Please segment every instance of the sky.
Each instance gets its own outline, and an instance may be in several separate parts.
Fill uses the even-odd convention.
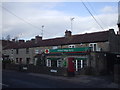
[[[114,32],[118,31],[117,25],[118,19],[118,2],[88,2],[87,0],[84,3],[90,11],[97,21],[98,23],[96,23],[96,22],[90,14],[85,7],[82,2],[2,2],[0,10],[2,10],[2,14],[0,14],[1,17],[2,15],[2,20],[0,28],[2,27],[2,32],[0,32],[0,33],[4,38],[8,35],[12,36],[10,37],[12,38],[17,37],[20,39],[30,40],[30,39],[35,37],[36,35],[40,35],[40,37],[43,30],[43,39],[47,39],[51,38],[62,37],[65,35],[65,30],[71,30],[71,18],[75,18],[74,19],[72,22],[72,35],[79,34],[95,32],[100,31],[104,31],[108,30],[112,28],[116,31]],[[43,24],[45,26],[42,28]]]

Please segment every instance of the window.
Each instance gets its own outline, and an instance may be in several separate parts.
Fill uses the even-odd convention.
[[[51,67],[57,67],[57,60],[51,60]]]
[[[75,48],[75,45],[69,45],[68,48]]]
[[[30,62],[30,58],[26,58],[26,64],[29,64]]]
[[[37,63],[38,58],[35,58],[34,61],[34,65],[38,64]]]
[[[87,60],[76,60],[75,63],[75,67],[76,71],[79,71],[83,68],[87,66]]]
[[[13,49],[11,49],[11,54],[13,54]]]
[[[38,54],[39,52],[39,50],[35,50],[35,54]]]
[[[52,49],[57,49],[58,47],[57,46],[53,46]]]
[[[19,64],[22,64],[22,58],[19,59]]]
[[[26,54],[29,54],[29,48],[26,48]]]
[[[16,49],[16,54],[20,53],[19,52],[19,49]]]
[[[83,60],[83,67],[86,67],[87,65],[87,60]]]
[[[57,60],[57,67],[62,67],[62,64],[61,66],[62,61],[61,60]]]
[[[90,50],[94,51],[97,51],[98,50],[97,43],[91,43],[90,42],[89,47],[93,48]]]
[[[19,63],[18,58],[16,58],[16,63]]]
[[[47,59],[46,67],[47,65],[47,67],[51,67],[51,60]]]

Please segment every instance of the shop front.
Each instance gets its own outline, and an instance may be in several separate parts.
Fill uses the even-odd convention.
[[[80,72],[80,70],[88,65],[88,64],[90,49],[89,47],[86,47],[82,48],[72,48],[56,49],[47,49],[45,50],[46,60],[46,65],[47,67],[51,67],[53,69],[51,70],[57,73],[58,71],[55,69],[60,68],[65,68],[67,72],[73,73],[78,72]]]

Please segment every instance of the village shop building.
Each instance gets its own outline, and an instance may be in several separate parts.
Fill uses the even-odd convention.
[[[51,67],[61,67],[72,68],[76,71],[80,71],[81,68],[88,66],[89,55],[91,48],[87,47],[83,47],[85,48],[71,48],[57,49],[47,49],[45,50],[46,58],[46,66]],[[73,58],[72,59],[70,62],[69,58]],[[73,62],[73,67],[72,65]]]
[[[52,67],[54,67],[58,68],[58,69],[62,67],[66,69],[66,68],[69,69],[70,67],[70,70],[78,72],[85,68],[85,67],[89,67],[89,66],[95,69],[100,71],[106,69],[107,69],[106,64],[106,53],[119,53],[120,51],[120,37],[117,33],[116,35],[113,29],[109,29],[108,31],[104,31],[91,33],[80,34],[76,35],[72,35],[72,32],[67,30],[65,32],[65,37],[64,37],[49,39],[42,40],[42,37],[38,36],[37,35],[35,39],[31,39],[30,41],[18,40],[20,41],[16,42],[14,40],[9,44],[3,47],[3,55],[9,57],[10,60],[14,62],[11,62],[17,65],[22,64],[42,66],[47,67],[48,70],[52,72],[56,72],[56,69]],[[4,60],[5,56],[3,59]],[[101,63],[96,63],[99,62]],[[39,65],[38,63],[39,61]]]

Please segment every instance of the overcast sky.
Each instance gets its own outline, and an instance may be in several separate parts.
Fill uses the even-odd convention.
[[[70,18],[75,18],[73,21],[73,28],[72,33],[73,35],[78,34],[88,33],[93,32],[107,30],[112,28],[116,31],[118,30],[117,26],[118,14],[118,2],[85,2],[85,4],[94,16],[95,18],[101,26],[102,27],[100,27],[88,12],[82,3],[83,2],[3,2],[2,5],[3,6],[2,11],[2,37],[7,37],[5,36],[10,35],[12,39],[13,38],[17,36],[21,39],[23,39],[27,40],[33,38],[37,35],[41,35],[42,31],[42,25],[44,25],[43,32],[43,39],[61,37],[65,36],[64,35],[65,30],[71,30],[71,23]]]

